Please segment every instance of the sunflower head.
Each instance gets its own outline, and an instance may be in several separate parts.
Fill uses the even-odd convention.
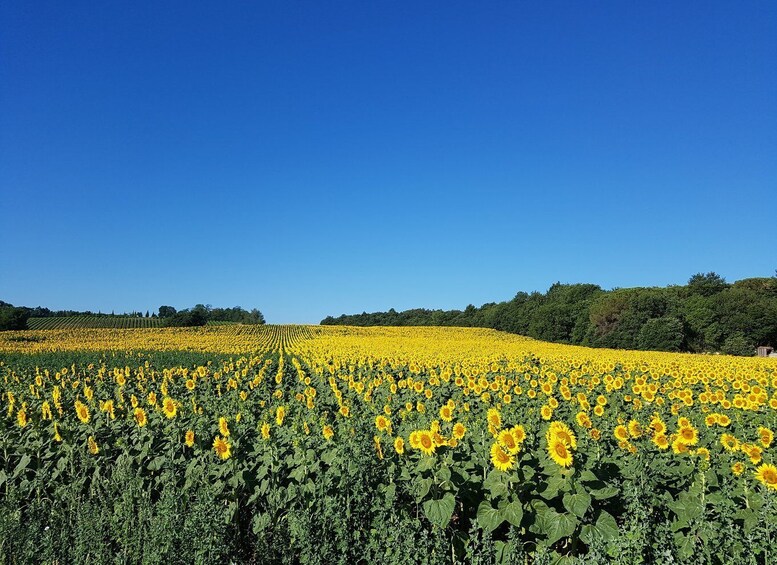
[[[492,463],[497,470],[505,472],[513,468],[515,464],[515,457],[501,447],[498,441],[491,445],[491,459]]]
[[[220,459],[224,460],[228,459],[231,455],[231,446],[227,440],[227,439],[221,436],[216,436],[213,443],[213,448],[216,454]]]
[[[561,440],[554,437],[548,445],[548,453],[551,459],[560,466],[565,468],[571,466],[573,460],[572,457],[572,453],[565,443]]]

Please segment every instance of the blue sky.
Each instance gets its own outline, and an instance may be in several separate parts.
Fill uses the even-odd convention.
[[[509,299],[519,290],[544,290],[554,282],[593,282],[605,287],[682,284],[695,272],[717,271],[729,280],[774,274],[777,264],[777,7],[774,2],[421,3],[373,2],[152,3],[10,2],[0,4],[0,299],[22,305],[109,311],[154,310],[163,303],[182,308],[200,303],[261,309],[269,322],[319,322],[325,315],[417,307],[456,308]]]

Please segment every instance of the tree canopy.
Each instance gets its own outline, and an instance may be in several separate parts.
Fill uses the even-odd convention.
[[[437,310],[419,309],[370,313],[325,318],[321,323],[327,325],[438,325],[486,327],[521,334],[547,341],[598,347],[697,352],[721,352],[739,355],[752,355],[758,345],[777,345],[777,277],[743,279],[731,284],[715,272],[694,274],[685,286],[627,288],[607,291],[594,284],[554,284],[544,293],[518,292],[511,301],[485,304],[478,308],[470,305],[464,310]]]

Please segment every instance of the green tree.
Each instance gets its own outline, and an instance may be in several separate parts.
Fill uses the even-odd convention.
[[[755,352],[755,348],[752,343],[744,334],[738,332],[731,335],[726,338],[721,349],[723,353],[740,356],[753,356]]]
[[[704,296],[710,296],[723,291],[729,286],[723,277],[713,272],[707,273],[697,273],[690,278],[687,285],[687,289],[690,294],[698,294]]]
[[[159,318],[168,318],[174,316],[178,311],[173,307],[164,305],[159,307],[159,313],[158,311]]]
[[[650,319],[641,327],[638,338],[638,344],[640,349],[647,350],[672,351],[681,351],[684,339],[683,324],[679,319],[672,317],[666,316],[664,317]]]

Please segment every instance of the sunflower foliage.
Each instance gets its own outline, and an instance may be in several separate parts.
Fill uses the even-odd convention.
[[[92,329],[10,332],[0,337],[0,562],[193,563],[510,563],[771,563],[777,489],[773,431],[777,418],[777,367],[772,360],[587,349],[545,343],[480,328],[363,328],[237,325],[205,328]]]

